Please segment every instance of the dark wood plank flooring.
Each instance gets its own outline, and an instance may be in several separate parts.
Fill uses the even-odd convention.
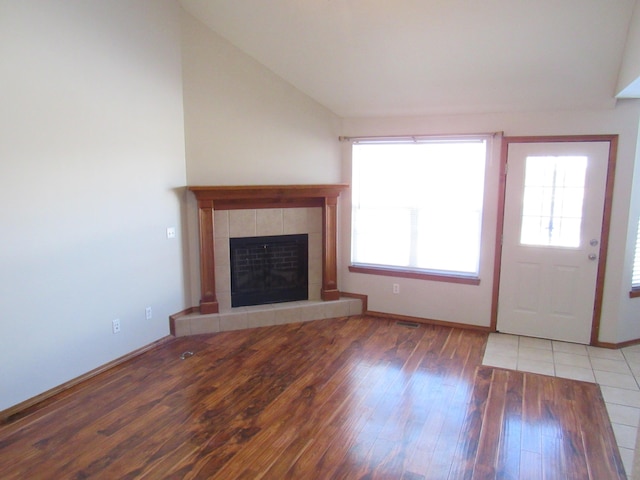
[[[164,344],[10,420],[0,427],[0,479],[154,479],[159,478],[192,479],[495,479],[622,479],[625,475],[599,388],[591,384],[480,366],[487,337],[484,333],[430,325],[408,328],[392,320],[352,317],[177,339]],[[183,360],[179,355],[188,350],[195,354]]]

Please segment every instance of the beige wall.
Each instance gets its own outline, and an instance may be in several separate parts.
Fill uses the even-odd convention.
[[[620,101],[615,109],[569,112],[516,113],[377,119],[344,119],[343,134],[347,136],[426,134],[476,133],[504,131],[504,135],[546,135],[619,134],[620,139],[617,166],[600,338],[603,342],[619,342],[640,337],[640,299],[629,299],[629,294],[637,212],[629,217],[629,206],[640,204],[640,191],[632,193],[634,168],[640,111],[640,100]],[[340,289],[369,295],[369,310],[485,326],[489,326],[492,288],[497,198],[497,166],[493,163],[489,168],[486,190],[489,202],[485,212],[488,222],[484,224],[484,243],[481,258],[481,286],[472,286],[420,280],[401,279],[352,273],[348,272],[350,242],[349,233],[349,202],[343,202],[341,212]],[[343,144],[345,182],[350,180],[350,145]],[[400,283],[402,292],[398,295],[392,294],[392,283]]]
[[[168,335],[168,315],[183,308],[185,299],[182,253],[181,205],[185,176],[179,10],[172,1],[68,0],[59,3],[46,0],[0,0],[0,205],[0,219],[4,229],[0,259],[0,411]],[[166,227],[176,226],[179,238],[167,240]],[[112,334],[111,321],[120,318],[122,333]],[[145,320],[145,306],[153,307],[153,319]]]
[[[226,41],[185,12],[183,22],[183,48],[184,98],[188,185],[242,185],[334,183],[340,182],[339,121],[337,117]]]
[[[615,93],[624,97],[637,98],[640,91],[640,3],[636,0],[627,36],[625,48]]]
[[[320,184],[341,182],[341,165],[340,146],[338,141],[340,122],[336,116],[233,46],[188,14],[183,13],[183,67],[187,177],[188,185],[255,185],[278,184]],[[190,303],[194,306],[199,304],[200,294],[196,202],[192,193],[186,195],[189,238]]]

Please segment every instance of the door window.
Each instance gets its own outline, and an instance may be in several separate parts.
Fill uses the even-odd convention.
[[[539,246],[568,247],[576,248],[580,246],[580,239],[587,160],[586,156],[529,156],[526,160],[520,243],[524,245]]]

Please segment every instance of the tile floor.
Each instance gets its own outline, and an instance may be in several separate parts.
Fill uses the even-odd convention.
[[[640,420],[640,345],[614,350],[549,340],[496,333],[492,333],[489,337],[483,361],[485,365],[530,372],[596,383],[600,385],[627,475],[631,476],[638,427]]]

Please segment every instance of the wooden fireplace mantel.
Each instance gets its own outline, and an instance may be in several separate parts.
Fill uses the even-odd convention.
[[[201,287],[200,313],[218,313],[219,308],[215,290],[215,274],[214,241],[215,237],[214,210],[280,208],[321,207],[323,239],[322,244],[322,278],[321,299],[326,300],[336,300],[340,297],[337,285],[337,199],[341,192],[349,188],[348,184],[331,184],[327,185],[278,185],[256,186],[191,186],[187,188],[194,193],[198,202]]]

